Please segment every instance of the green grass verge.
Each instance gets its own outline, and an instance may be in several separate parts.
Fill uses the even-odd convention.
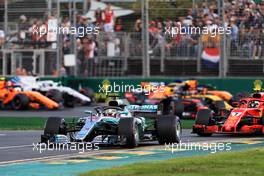
[[[42,130],[44,127],[45,121],[46,123],[47,118],[37,117],[0,117],[0,130]],[[67,119],[66,120],[66,121],[70,121],[73,119],[71,118]]]
[[[47,119],[48,118],[36,117],[0,117],[0,130],[42,130]],[[182,120],[182,124],[184,129],[192,128],[192,126],[194,122],[193,120]],[[72,121],[72,118],[67,118],[64,120],[68,121]]]
[[[141,163],[128,165],[120,167],[115,167],[110,169],[98,170],[93,171],[81,174],[80,176],[145,176],[158,176],[162,175],[171,176],[242,176],[263,176],[264,171],[264,167],[263,163],[264,149],[257,148],[246,151],[225,153],[212,154],[203,156],[188,157],[148,163]]]
[[[0,117],[0,129],[3,130],[37,130],[42,129],[45,123],[46,119],[46,118],[24,117]]]
[[[194,120],[181,120],[182,128],[185,129],[192,129],[194,122]]]

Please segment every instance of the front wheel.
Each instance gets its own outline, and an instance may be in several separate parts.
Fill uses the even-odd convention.
[[[139,129],[137,124],[136,123],[136,119],[134,118],[122,118],[124,119],[120,119],[118,129],[118,135],[126,137],[126,143],[127,147],[132,148],[137,147],[140,139],[139,138]]]
[[[198,111],[197,116],[195,122],[195,124],[207,126],[212,124],[213,123],[212,116],[212,111],[209,109],[202,109]],[[212,133],[206,133],[202,131],[201,132],[197,132],[198,135],[204,137],[208,137],[212,136]]]
[[[17,94],[13,99],[11,103],[12,108],[15,110],[26,110],[29,106],[29,101],[30,101],[28,97],[26,95],[22,94]]]
[[[167,115],[166,116],[162,116],[158,117],[157,124],[157,126],[158,140],[160,144],[169,143],[180,143],[181,139],[182,130],[180,120],[177,116]]]
[[[44,135],[41,136],[41,142],[47,143],[45,142],[49,141],[49,139],[55,135],[62,134],[62,135],[66,135],[67,133],[67,129],[66,124],[64,119],[60,117],[49,117],[47,121],[46,122],[44,129]]]

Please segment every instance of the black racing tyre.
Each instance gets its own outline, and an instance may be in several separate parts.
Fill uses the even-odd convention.
[[[226,109],[225,102],[221,100],[222,101],[215,101],[214,104],[214,109],[213,109],[217,115],[218,114],[220,113],[222,109]]]
[[[197,134],[202,137],[208,137],[212,136],[212,133],[206,133],[198,132]]]
[[[264,125],[264,117],[262,117],[261,120],[261,125]]]
[[[47,97],[54,101],[58,103],[63,103],[63,99],[62,94],[59,90],[53,89],[51,90],[50,90],[46,93],[46,97]]]
[[[160,144],[169,143],[179,143],[181,140],[181,134],[182,132],[180,120],[177,116],[169,115],[162,115],[157,118],[157,132],[158,140]]]
[[[195,124],[208,126],[209,125],[212,123],[212,111],[209,109],[203,109],[198,111],[196,119]],[[207,137],[212,136],[212,133],[205,133],[202,131],[196,133],[198,134],[198,135],[203,137]]]
[[[121,136],[125,136],[126,138],[126,143],[127,147],[132,148],[137,147],[140,139],[139,138],[139,129],[137,124],[136,123],[136,119],[134,118],[121,118],[119,122],[118,129],[118,135]]]
[[[58,134],[62,134],[66,135],[67,133],[67,131],[65,121],[63,118],[59,117],[49,117],[47,121],[46,122],[44,129],[44,136],[52,136]]]
[[[220,110],[221,109],[225,109],[226,107],[224,101],[215,101],[215,105],[216,109]]]
[[[168,114],[171,115],[175,115],[175,102],[173,101],[172,100],[169,104]]]
[[[24,110],[28,108],[29,107],[29,103],[30,101],[28,97],[26,95],[22,94],[16,94],[11,103],[12,109],[17,110]]]
[[[74,108],[75,104],[75,98],[72,96],[66,93],[64,95],[63,93],[64,106],[67,107]]]
[[[198,111],[197,116],[195,122],[195,124],[204,125],[210,125],[212,117],[212,113],[210,109],[202,109]]]

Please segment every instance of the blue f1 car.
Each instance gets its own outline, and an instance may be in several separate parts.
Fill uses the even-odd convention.
[[[100,140],[100,143],[115,145],[124,145],[131,148],[138,146],[139,142],[158,140],[159,144],[170,143],[179,143],[181,139],[181,125],[180,120],[177,116],[171,115],[158,115],[158,105],[123,105],[121,100],[113,100],[109,102],[108,106],[98,107],[94,108],[94,111],[86,111],[87,117],[78,118],[78,121],[70,123],[66,123],[64,119],[60,117],[49,117],[45,126],[44,133],[41,137],[41,142],[48,143],[86,142],[92,142]]]

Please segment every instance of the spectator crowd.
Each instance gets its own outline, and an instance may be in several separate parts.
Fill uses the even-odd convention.
[[[206,26],[212,31],[221,26],[232,29],[229,36],[231,48],[231,55],[240,57],[243,56],[248,58],[257,59],[263,56],[264,12],[264,0],[224,0],[224,5],[223,22],[219,14],[216,2],[209,1],[196,5],[192,8],[188,9],[185,16],[181,16],[174,18],[162,18],[150,19],[149,27],[150,39],[150,46],[149,53],[155,55],[160,54],[162,45],[165,49],[167,55],[176,56],[193,57],[197,57],[199,42],[202,41],[202,47],[219,47],[221,38],[221,34],[213,37],[209,35],[188,33],[175,35],[172,37],[165,34],[168,28],[174,29],[180,27],[195,27],[202,28]],[[77,14],[76,19],[76,28],[85,27],[99,27],[101,33],[107,34],[103,38],[104,41],[100,40],[98,35],[89,35],[81,36],[77,35],[74,39],[76,42],[77,60],[79,75],[86,76],[93,76],[96,72],[96,65],[98,62],[98,55],[99,49],[114,49],[112,56],[120,54],[120,41],[123,39],[114,35],[119,32],[128,31],[128,27],[124,26],[121,18],[116,18],[113,10],[111,4],[107,4],[106,9],[98,9],[94,11],[94,15],[95,21],[88,17],[82,14]],[[7,40],[11,48],[30,48],[34,49],[41,48],[55,48],[54,42],[48,34],[44,34],[34,33],[35,29],[47,29],[49,20],[56,19],[56,13],[51,16],[45,15],[45,19],[36,19],[32,18],[28,19],[25,15],[21,15],[18,24],[18,33],[6,35],[3,30],[0,30],[0,47],[1,49]],[[132,30],[135,34],[131,39],[130,55],[141,55],[141,42],[142,21],[139,19],[134,22],[134,27]],[[69,54],[73,52],[71,37],[68,33],[63,33],[62,40],[63,46],[62,50],[64,54]],[[60,26],[67,28],[73,27],[73,21],[71,21],[67,15],[59,21]],[[62,71],[66,70],[62,62]],[[71,71],[67,68],[67,72]],[[114,44],[114,47],[110,47]]]
[[[161,18],[150,21],[149,28],[151,39],[151,52],[157,48],[162,44],[171,52],[173,48],[173,54],[177,56],[191,56],[193,52],[197,54],[197,45],[200,38],[203,44],[203,47],[219,47],[221,36],[219,35],[215,36],[192,33],[187,33],[174,35],[173,37],[165,35],[167,29],[173,29],[183,27],[192,27],[199,28],[208,27],[209,31],[214,30],[222,26],[230,29],[229,39],[231,40],[231,55],[238,56],[246,56],[247,58],[258,59],[263,55],[264,25],[264,0],[224,0],[224,7],[223,20],[222,20],[217,8],[217,3],[208,1],[208,3],[203,3],[199,5],[196,5],[192,8],[188,10],[186,16],[181,16],[174,19],[165,19]],[[138,32],[141,31],[142,26],[140,18],[135,24],[134,30]]]

